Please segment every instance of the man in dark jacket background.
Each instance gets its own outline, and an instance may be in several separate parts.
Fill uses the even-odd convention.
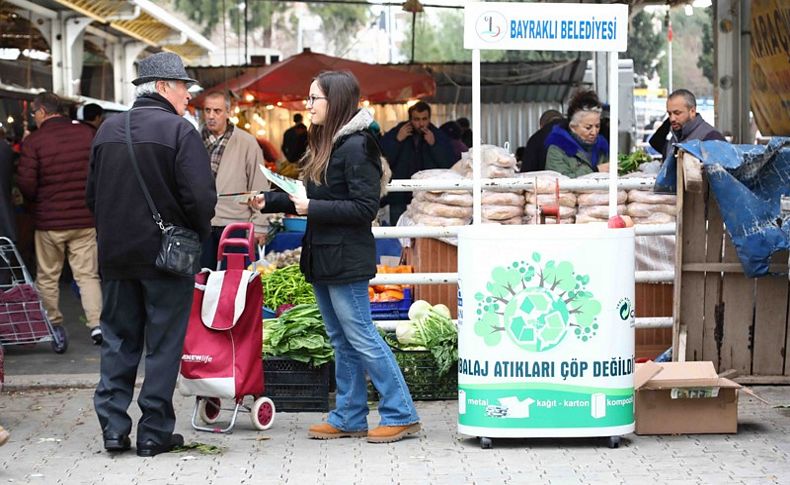
[[[293,116],[294,125],[289,128],[285,131],[283,136],[282,151],[287,160],[292,163],[298,163],[303,156],[307,149],[308,143],[307,127],[303,124],[303,117],[299,112]]]
[[[93,144],[86,202],[96,216],[100,270],[103,278],[104,302],[102,322],[105,339],[101,351],[101,376],[93,399],[103,434],[105,450],[124,451],[129,449],[132,423],[127,411],[132,399],[137,368],[144,348],[146,352],[145,379],[137,400],[142,413],[137,428],[137,455],[153,456],[183,444],[183,436],[174,433],[175,415],[172,402],[192,299],[194,279],[168,275],[154,266],[162,235],[152,216],[134,171],[125,133],[127,118],[125,114],[112,117],[101,125]],[[199,133],[183,116],[190,98],[187,86],[195,81],[187,76],[180,57],[172,53],[158,53],[139,63],[139,77],[135,81],[137,98],[130,113],[130,131],[137,164],[153,201],[164,222],[192,229],[204,240],[208,237],[217,199],[209,158]]]
[[[525,148],[520,171],[523,172],[540,171],[545,170],[546,160],[546,149],[544,142],[555,125],[563,120],[563,115],[558,110],[550,109],[541,114],[539,121],[539,130],[534,133],[529,139]]]
[[[36,96],[30,105],[38,130],[24,138],[17,173],[17,184],[24,197],[34,204],[35,244],[37,267],[36,285],[52,325],[63,325],[63,316],[59,309],[59,283],[66,256],[80,291],[80,295],[91,337],[96,345],[101,343],[102,335],[99,323],[102,307],[102,298],[97,261],[96,231],[93,218],[85,203],[85,191],[90,149],[94,131],[86,125],[74,122],[62,115],[63,107],[61,100],[53,93],[45,92]]]
[[[4,128],[0,127],[0,236],[5,237],[13,241],[17,241],[15,213],[12,198],[12,185],[16,155],[6,139],[6,133]]]
[[[409,179],[416,172],[428,169],[449,168],[454,164],[452,149],[448,137],[431,122],[431,107],[426,103],[421,101],[408,108],[409,121],[400,123],[386,133],[382,139],[382,150],[392,170],[392,179]],[[387,195],[382,204],[390,204],[390,224],[395,225],[411,200],[412,192],[400,192]]]
[[[653,148],[663,155],[662,159],[666,160],[672,152],[674,144],[692,140],[699,140],[703,141],[716,140],[726,141],[725,137],[711,125],[704,121],[696,111],[696,99],[693,93],[685,89],[679,89],[672,92],[667,99],[667,111],[668,117],[650,138],[649,143]]]

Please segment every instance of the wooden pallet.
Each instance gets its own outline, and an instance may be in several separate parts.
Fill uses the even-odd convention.
[[[785,356],[788,340],[788,276],[767,276],[759,278],[747,278],[744,274],[733,244],[724,226],[720,212],[698,159],[682,151],[678,155],[677,222],[677,235],[673,317],[673,354],[677,360],[712,361],[719,371],[732,369],[745,380],[755,382],[747,376],[759,377],[759,383],[786,383],[790,372],[790,365]],[[776,253],[771,266],[771,272],[787,273],[788,252]]]

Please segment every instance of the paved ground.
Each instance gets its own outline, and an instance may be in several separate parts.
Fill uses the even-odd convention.
[[[9,347],[6,364],[7,389],[0,394],[0,423],[12,432],[11,441],[0,449],[0,483],[63,484],[109,483],[114,485],[203,483],[212,484],[418,484],[627,484],[670,483],[675,484],[790,483],[790,409],[768,406],[742,394],[738,434],[661,437],[626,436],[620,449],[609,450],[601,439],[526,439],[494,440],[494,449],[482,450],[476,440],[456,433],[456,401],[418,402],[425,432],[418,436],[390,445],[371,445],[360,439],[315,441],[305,438],[306,427],[324,417],[320,413],[278,414],[270,431],[254,432],[246,416],[242,415],[232,436],[193,432],[189,423],[193,399],[176,396],[178,429],[188,441],[210,444],[223,448],[219,456],[189,452],[142,459],[132,453],[110,456],[103,451],[92,403],[92,388],[97,380],[98,348],[90,344],[85,327],[79,321],[81,310],[75,295],[63,287],[62,307],[72,339],[68,353],[56,356],[45,343],[32,348]],[[790,405],[790,387],[761,387],[756,392],[776,405]],[[369,419],[372,426],[378,422],[374,411]]]
[[[271,430],[256,433],[244,415],[231,436],[193,432],[188,422],[193,400],[178,396],[176,400],[179,432],[184,433],[188,442],[199,442],[223,447],[220,455],[203,455],[191,452],[140,459],[133,452],[112,456],[103,452],[91,400],[91,389],[6,391],[0,398],[0,422],[13,432],[11,441],[0,449],[0,483],[67,484],[107,483],[116,484],[240,484],[245,483],[306,484],[563,484],[670,483],[675,484],[790,483],[790,410],[767,406],[743,395],[740,407],[740,429],[737,435],[653,437],[627,436],[620,449],[608,449],[600,439],[523,439],[495,440],[492,450],[482,450],[474,439],[456,433],[456,401],[418,402],[424,428],[422,435],[389,445],[371,445],[360,439],[316,441],[305,438],[305,427],[323,417],[320,413],[279,414]],[[755,389],[763,396],[777,405],[790,403],[790,387],[767,387]],[[374,412],[369,422],[375,424],[377,419]]]

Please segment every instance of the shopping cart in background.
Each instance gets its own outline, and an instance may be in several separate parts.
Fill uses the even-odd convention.
[[[49,320],[43,307],[32,278],[24,264],[20,254],[12,241],[4,237],[0,237],[0,345],[4,346],[36,344],[42,342],[51,342],[52,349],[59,354],[65,353],[68,347],[68,336],[65,328],[59,325],[53,326]]]

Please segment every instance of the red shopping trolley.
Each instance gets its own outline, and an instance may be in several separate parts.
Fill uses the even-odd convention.
[[[267,429],[274,423],[275,405],[269,398],[262,396],[264,389],[262,349],[262,286],[258,271],[246,271],[246,257],[255,262],[253,241],[254,229],[252,223],[234,223],[225,228],[219,242],[217,271],[204,269],[196,276],[193,301],[185,339],[178,387],[182,394],[196,397],[191,424],[195,430],[223,433],[232,432],[239,410],[250,413],[253,426],[261,431]],[[227,428],[199,426],[198,419],[209,426],[218,422],[222,410],[232,410],[233,414]],[[222,408],[221,399],[234,399],[235,407]],[[246,230],[246,238],[231,238],[230,233]],[[245,396],[253,396],[253,404],[249,406],[244,404]],[[227,265],[225,270],[219,271],[223,259]]]
[[[13,242],[8,238],[0,237],[0,345],[4,346],[34,344],[41,342],[50,342],[55,353],[65,353],[68,347],[68,338],[65,328],[59,325],[53,326],[49,320],[40,300],[34,282]]]

